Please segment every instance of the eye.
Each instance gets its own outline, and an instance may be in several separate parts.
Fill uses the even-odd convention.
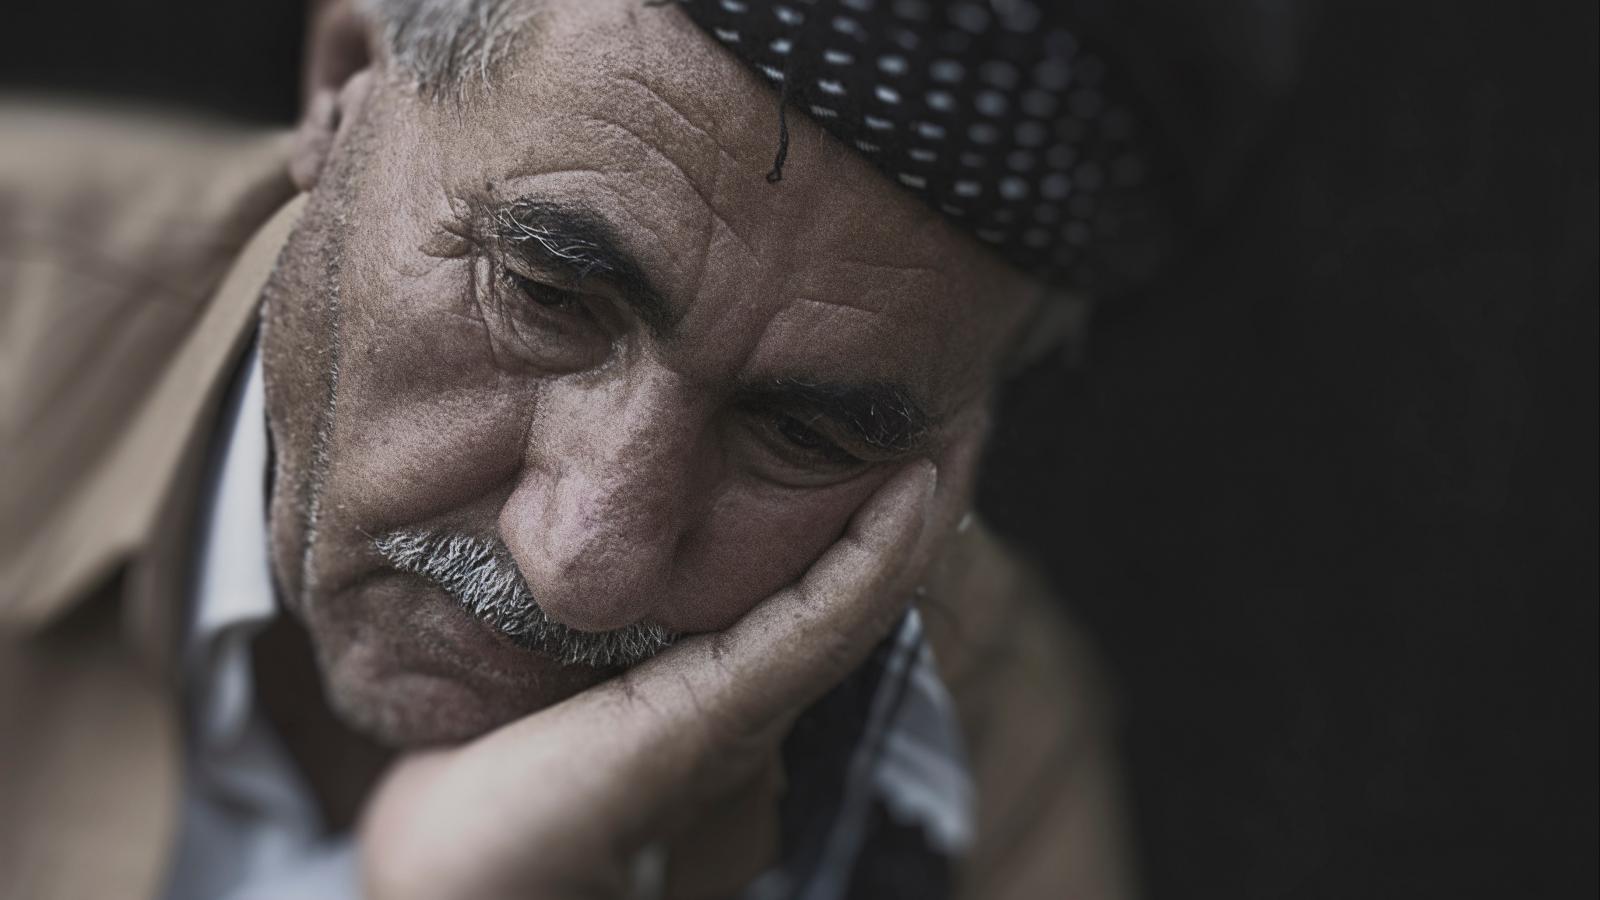
[[[838,449],[834,444],[814,429],[792,416],[783,415],[775,427],[784,438],[797,447],[812,451],[828,448]]]
[[[485,316],[513,357],[522,359],[539,370],[554,373],[574,372],[599,366],[608,357],[612,337],[591,309],[592,299],[583,293],[522,275],[508,268],[499,267],[491,274],[493,295],[492,315]]]
[[[571,291],[535,281],[513,272],[507,271],[506,276],[515,288],[529,299],[545,308],[573,312],[584,311],[581,295]]]
[[[775,451],[793,465],[820,470],[839,470],[861,465],[866,462],[828,436],[816,419],[809,420],[790,413],[777,412],[769,414],[767,425]]]

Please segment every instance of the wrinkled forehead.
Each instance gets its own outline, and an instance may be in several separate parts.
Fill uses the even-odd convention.
[[[833,335],[833,344],[817,343],[817,353],[881,352],[888,338],[941,362],[945,377],[969,377],[984,364],[981,336],[1008,328],[1036,292],[1030,282],[792,109],[780,124],[779,96],[672,6],[652,7],[633,0],[563,0],[533,5],[514,38],[514,48],[482,82],[469,81],[459,107],[442,99],[422,103],[445,150],[439,170],[450,192],[501,200],[522,196],[583,207],[611,224],[668,298],[685,309],[684,334],[695,334],[696,316],[748,316],[753,329],[780,317],[780,332]],[[786,124],[787,158],[779,182],[767,180]]]

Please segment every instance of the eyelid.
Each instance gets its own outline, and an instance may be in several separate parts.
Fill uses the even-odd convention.
[[[809,448],[797,444],[781,431],[783,419],[794,418],[780,411],[768,411],[750,426],[763,446],[763,458],[771,460],[763,466],[776,480],[785,483],[816,483],[817,479],[831,481],[850,476],[871,464],[835,442],[830,435],[818,430],[827,447]]]
[[[501,248],[496,248],[492,255],[496,266],[505,272],[513,274],[525,279],[565,290],[570,290],[576,292],[580,289],[579,280],[569,273],[560,271],[559,266],[538,267],[530,265],[523,257],[517,254],[506,252]]]
[[[528,293],[535,289],[549,292],[574,301],[581,304],[584,296],[579,292],[557,285],[552,285],[507,269],[503,274],[508,278],[513,289]],[[533,301],[542,307],[553,308],[554,304],[545,303],[537,297],[531,297]]]
[[[501,285],[500,290],[515,290],[531,309],[523,313],[524,318],[541,317],[553,327],[566,328],[585,328],[597,331],[614,353],[622,352],[637,324],[637,320],[629,315],[624,304],[607,293],[597,293],[588,286],[573,283],[569,280],[549,278],[541,273],[526,274],[526,266],[513,268],[496,261],[492,263],[501,274],[494,279]],[[504,276],[509,274],[533,282],[545,289],[569,295],[575,309],[541,304],[534,298],[523,296],[524,289],[510,283],[511,279]]]
[[[545,286],[552,290],[567,292],[582,300],[584,307],[599,325],[614,337],[621,335],[631,321],[624,311],[626,305],[617,298],[614,290],[601,276],[577,277],[573,273],[561,271],[561,266],[534,267],[518,254],[506,252],[503,247],[496,246],[490,254],[492,264],[502,271]]]
[[[825,411],[807,407],[790,407],[776,406],[768,408],[766,414],[771,417],[789,416],[815,431],[846,454],[865,464],[870,464],[892,460],[901,457],[902,453],[872,446]]]

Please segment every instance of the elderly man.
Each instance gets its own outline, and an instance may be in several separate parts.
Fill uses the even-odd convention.
[[[1110,749],[1090,658],[1035,578],[987,534],[969,508],[992,397],[1007,372],[1072,336],[1089,294],[1136,276],[1159,244],[1147,157],[1112,59],[1033,3],[379,0],[322,5],[315,17],[304,118],[292,139],[14,107],[0,158],[0,276],[7,349],[0,735],[0,893],[21,897],[1122,897],[1131,892]]]

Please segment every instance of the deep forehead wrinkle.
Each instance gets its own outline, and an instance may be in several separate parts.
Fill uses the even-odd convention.
[[[749,253],[756,253],[756,244],[738,232],[720,212],[713,196],[715,189],[715,177],[706,185],[688,167],[665,148],[671,143],[669,131],[653,137],[649,132],[641,132],[639,126],[627,124],[618,119],[580,113],[576,113],[583,121],[625,136],[650,156],[663,162],[676,173],[680,181],[694,193],[707,213],[710,223],[719,224]],[[672,108],[656,94],[647,92],[653,103]],[[717,144],[719,158],[727,155]],[[707,237],[710,233],[708,224]]]
[[[639,73],[625,68],[614,76],[619,83],[639,89],[628,93],[643,93],[653,102],[664,108],[670,113],[675,122],[714,148],[722,161],[738,166],[738,160],[706,126],[696,121],[668,97],[664,90]]]

